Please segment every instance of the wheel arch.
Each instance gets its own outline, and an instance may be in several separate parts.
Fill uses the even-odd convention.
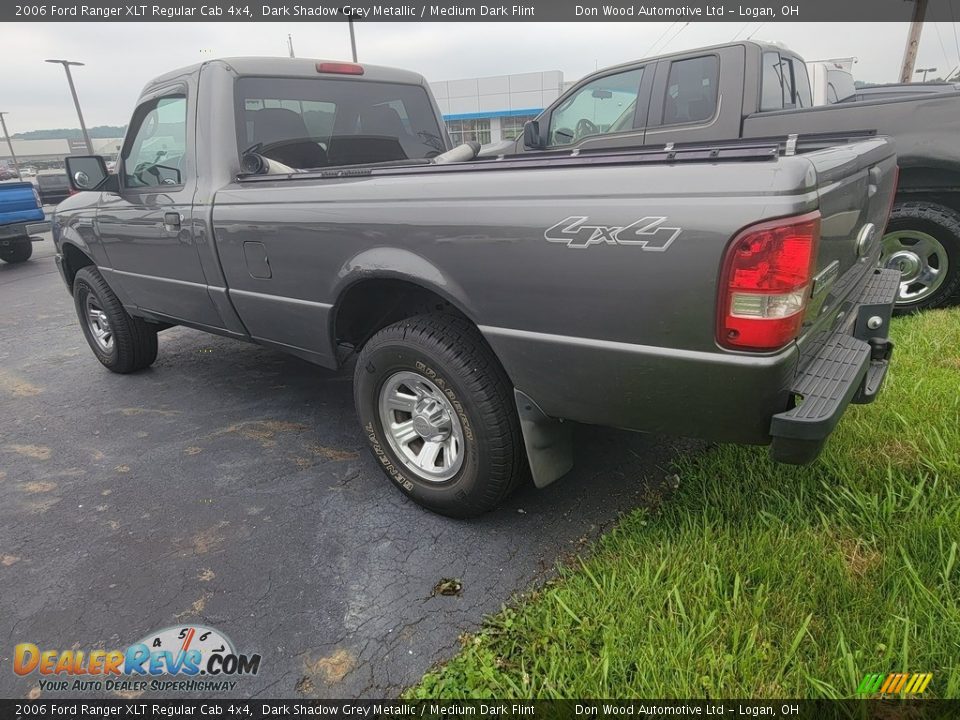
[[[908,202],[930,202],[944,205],[960,213],[960,170],[923,164],[901,166],[895,200],[897,204]]]
[[[338,275],[339,280],[333,294],[336,299],[331,311],[330,334],[332,344],[335,348],[346,345],[358,350],[377,331],[395,322],[417,314],[439,310],[461,316],[472,323],[478,325],[476,314],[464,291],[457,282],[426,259],[409,251],[393,248],[375,248],[356,256],[343,265]]]

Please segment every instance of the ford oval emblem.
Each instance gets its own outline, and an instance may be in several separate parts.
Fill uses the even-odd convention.
[[[876,226],[872,223],[867,223],[861,229],[858,236],[856,248],[858,258],[863,258],[867,256],[869,252],[874,239],[876,235]]]

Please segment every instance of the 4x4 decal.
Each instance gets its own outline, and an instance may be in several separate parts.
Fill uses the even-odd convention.
[[[673,242],[682,232],[681,228],[663,226],[667,217],[644,217],[625,226],[588,225],[589,216],[570,216],[544,231],[544,238],[551,242],[563,243],[569,248],[582,249],[599,244],[633,246],[637,246],[644,250],[661,252],[666,251]]]

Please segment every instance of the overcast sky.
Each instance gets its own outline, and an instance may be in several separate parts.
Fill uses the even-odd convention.
[[[855,78],[873,82],[897,82],[908,23],[691,23],[684,27],[682,23],[365,23],[356,23],[360,62],[397,66],[421,72],[429,81],[546,70],[561,70],[569,81],[596,69],[663,51],[670,52],[752,36],[756,39],[783,42],[807,59],[855,56],[860,60],[855,67]],[[84,61],[87,66],[73,70],[87,126],[126,124],[141,86],[151,77],[207,58],[244,55],[286,55],[286,34],[292,34],[297,56],[334,59],[350,59],[349,33],[345,22],[275,23],[36,23],[0,24],[4,68],[0,76],[0,109],[11,114],[6,118],[11,133],[37,129],[78,126],[62,67],[43,63],[48,57]],[[917,67],[937,67],[944,74],[960,65],[960,44],[955,23],[926,23],[923,33]]]

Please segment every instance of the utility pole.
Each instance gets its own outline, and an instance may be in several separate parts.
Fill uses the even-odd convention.
[[[296,58],[295,54],[292,39],[292,35],[288,33],[288,50],[290,58]]]
[[[45,62],[56,64],[60,64],[64,67],[75,106],[83,135],[89,155],[93,155],[94,151],[93,146],[84,122],[80,105],[70,70],[70,65],[83,66],[84,63],[72,61],[55,59],[49,59]]]
[[[19,180],[23,180],[19,167],[18,161],[14,151],[11,138],[5,124],[4,115],[9,114],[6,112],[0,112],[0,126],[2,129],[8,145],[9,150],[16,173]]]
[[[351,15],[348,19],[350,37],[352,53],[352,58],[354,63],[358,62],[356,44],[354,26],[353,20]]]
[[[923,77],[922,82],[926,82],[928,72],[929,73],[936,72],[938,68],[920,68],[915,70],[915,74],[923,73]]]
[[[914,74],[914,69],[924,21],[928,0],[914,0],[914,6],[910,28],[904,52],[900,77],[900,83],[910,83]]]

